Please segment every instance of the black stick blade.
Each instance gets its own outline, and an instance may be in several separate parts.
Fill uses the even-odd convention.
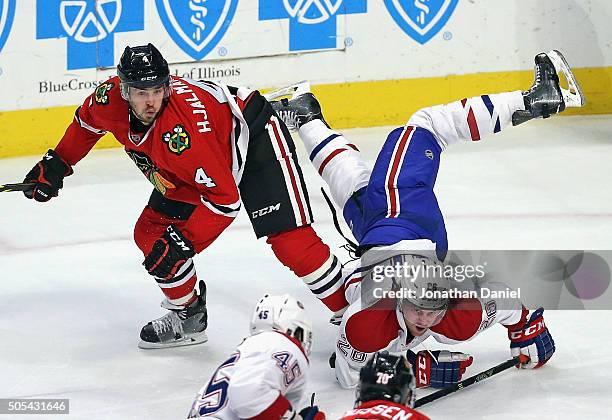
[[[36,183],[14,183],[12,184],[0,184],[0,192],[5,192],[24,191],[28,191],[34,188],[35,184]]]

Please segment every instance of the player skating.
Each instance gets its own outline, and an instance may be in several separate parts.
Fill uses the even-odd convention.
[[[383,260],[376,253],[387,253],[388,263],[410,250],[423,254],[430,264],[436,264],[436,258],[425,253],[434,249],[439,260],[444,260],[448,247],[444,221],[433,190],[439,166],[441,152],[449,146],[464,141],[478,141],[488,135],[535,118],[546,118],[569,107],[578,107],[584,105],[584,98],[564,57],[556,50],[535,57],[535,81],[530,90],[481,96],[423,109],[415,113],[404,127],[393,130],[388,136],[372,170],[363,161],[357,148],[339,133],[329,128],[322,115],[318,100],[309,93],[273,103],[278,113],[299,132],[313,165],[328,185],[336,205],[342,209],[344,217],[358,243],[362,258],[377,263]],[[473,301],[400,299],[390,306],[385,300],[364,302],[361,282],[370,266],[345,276],[346,295],[351,305],[342,319],[336,353],[336,374],[341,386],[350,387],[357,383],[358,368],[367,360],[367,354],[385,348],[397,351],[406,351],[432,335],[438,342],[455,343],[470,339],[496,322],[507,327],[513,355],[520,353],[527,354],[531,360],[523,368],[536,368],[547,362],[554,352],[554,343],[544,324],[541,309],[529,314],[517,299],[505,301],[502,311],[498,302]],[[423,367],[416,377],[419,385],[449,386],[457,382],[471,360],[470,356],[457,353],[421,353],[417,356],[410,353],[415,361],[415,367]],[[561,88],[558,75],[562,71],[570,85],[568,90]]]
[[[266,295],[257,303],[250,325],[250,335],[238,346],[236,350],[215,372],[207,385],[201,389],[192,406],[188,418],[206,418],[224,420],[255,419],[260,420],[300,419],[311,420],[324,420],[325,416],[315,405],[300,409],[304,399],[309,367],[308,357],[312,346],[312,327],[303,305],[289,295],[275,296]]]
[[[233,220],[244,202],[257,238],[266,237],[278,259],[304,281],[316,297],[334,312],[344,309],[347,305],[341,286],[340,263],[311,228],[312,216],[308,195],[291,137],[266,100],[259,92],[206,81],[198,81],[170,76],[167,62],[155,47],[150,44],[125,49],[117,69],[119,74],[100,84],[76,111],[74,119],[56,148],[49,151],[27,175],[24,181],[36,184],[25,195],[43,203],[57,196],[65,177],[73,173],[72,167],[84,157],[105,133],[110,132],[124,147],[126,152],[154,187],[148,203],[136,223],[134,239],[145,256],[144,264],[166,297],[162,305],[171,311],[146,325],[141,330],[139,347],[152,348],[196,344],[206,341],[207,314],[204,282],[197,278],[193,257],[210,245]]]
[[[385,351],[375,353],[360,370],[359,383],[356,392],[355,408],[342,415],[341,420],[369,420],[398,419],[427,420],[428,417],[414,410],[415,394],[415,381],[411,367],[404,356],[394,356]]]

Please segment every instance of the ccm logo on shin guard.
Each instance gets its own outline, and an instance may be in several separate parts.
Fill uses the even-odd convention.
[[[180,247],[183,251],[191,251],[191,249],[187,244],[183,238],[176,232],[173,230],[172,226],[168,226],[167,230],[170,236],[174,241],[176,245]]]
[[[252,212],[252,218],[254,219],[261,216],[271,213],[280,209],[281,204],[280,202],[275,205],[272,205],[262,209]]]

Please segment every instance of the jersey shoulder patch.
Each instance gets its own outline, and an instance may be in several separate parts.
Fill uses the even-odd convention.
[[[164,143],[166,143],[170,152],[177,155],[181,155],[185,151],[191,148],[191,136],[186,127],[180,124],[176,124],[173,129],[162,134],[162,139]]]
[[[94,127],[108,131],[110,124],[115,124],[124,122],[127,123],[128,107],[127,102],[121,97],[120,88],[120,82],[119,77],[115,76],[99,84],[91,95],[86,99],[81,108],[80,117],[88,124]]]
[[[97,105],[109,105],[111,96],[110,94],[113,89],[118,90],[119,88],[118,83],[111,80],[108,80],[98,85],[94,92],[93,99]]]

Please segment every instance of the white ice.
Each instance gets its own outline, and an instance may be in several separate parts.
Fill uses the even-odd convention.
[[[146,322],[161,315],[161,293],[140,264],[143,258],[132,240],[132,227],[147,199],[152,187],[120,149],[95,151],[77,166],[58,199],[43,205],[24,199],[19,192],[0,195],[0,398],[70,398],[70,419],[184,419],[196,392],[245,335],[252,308],[261,294],[289,292],[304,301],[314,320],[316,341],[312,358],[310,389],[329,418],[336,418],[353,404],[353,392],[339,389],[326,360],[334,348],[335,329],[327,322],[330,315],[295,277],[276,260],[265,242],[256,240],[244,213],[212,246],[196,258],[199,275],[209,283],[209,342],[198,346],[160,350],[138,350],[138,332]],[[464,144],[444,153],[436,191],[447,223],[451,249],[612,249],[612,158],[612,116],[557,118],[525,124],[477,144]],[[612,362],[610,311],[547,311],[544,316],[557,344],[557,352],[548,364],[538,371],[510,370],[423,407],[422,411],[434,419],[515,418],[609,418],[612,398],[608,389]],[[474,374],[509,358],[508,341],[504,329],[498,326],[453,349],[475,354],[475,362],[466,375]],[[300,146],[300,158],[308,181],[318,232],[336,249],[341,243],[319,190],[321,183]],[[390,128],[382,128],[345,130],[345,134],[358,145],[371,163]],[[0,182],[20,181],[39,157],[0,160]],[[443,347],[427,341],[430,349]]]

